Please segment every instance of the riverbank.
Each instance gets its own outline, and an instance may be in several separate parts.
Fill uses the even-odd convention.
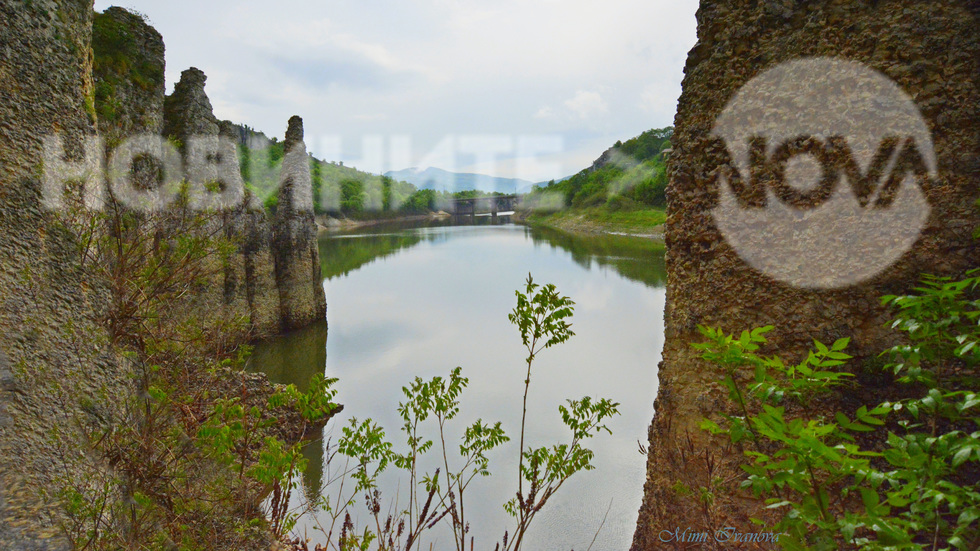
[[[649,209],[626,211],[611,211],[603,207],[594,207],[585,209],[570,209],[549,213],[519,212],[514,215],[514,222],[535,226],[543,226],[575,233],[624,235],[663,240],[663,224],[666,218],[664,210]]]
[[[401,223],[422,222],[436,220],[442,220],[451,217],[452,215],[443,211],[436,211],[423,214],[403,215],[391,216],[367,219],[357,219],[344,217],[338,218],[327,215],[318,215],[315,217],[319,233],[341,231],[392,223]]]

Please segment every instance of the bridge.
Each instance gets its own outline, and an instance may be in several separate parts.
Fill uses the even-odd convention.
[[[520,199],[517,195],[502,195],[500,196],[492,196],[463,199],[454,199],[451,204],[452,214],[459,216],[469,215],[474,216],[479,213],[489,213],[495,218],[499,212],[514,211]]]

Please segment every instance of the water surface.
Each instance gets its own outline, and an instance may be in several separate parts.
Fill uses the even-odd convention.
[[[586,443],[595,453],[596,470],[577,474],[551,499],[535,521],[525,548],[539,550],[621,550],[629,547],[645,480],[645,457],[638,452],[638,441],[645,443],[656,390],[656,369],[663,341],[664,274],[662,245],[647,239],[618,236],[578,236],[508,224],[492,224],[488,218],[477,225],[437,225],[411,228],[381,227],[352,233],[324,235],[319,242],[330,324],[316,325],[256,348],[251,368],[266,371],[274,381],[297,383],[301,388],[314,371],[340,378],[338,399],[346,409],[324,429],[324,441],[312,443],[304,450],[311,464],[300,493],[312,494],[339,469],[336,463],[324,469],[324,447],[337,439],[348,418],[371,418],[382,425],[398,449],[405,449],[397,403],[404,398],[400,389],[415,377],[445,376],[457,365],[471,382],[463,394],[461,411],[449,434],[456,439],[473,420],[500,421],[513,440],[492,454],[492,477],[478,480],[467,490],[467,515],[478,549],[491,549],[513,523],[500,506],[516,492],[517,455],[526,354],[516,328],[506,320],[516,301],[514,293],[530,272],[538,283],[550,283],[577,302],[572,324],[577,336],[540,354],[534,364],[529,395],[527,443],[536,447],[570,440],[557,409],[567,398],[606,397],[621,403],[622,415],[608,423],[614,435],[604,434]],[[383,502],[407,491],[407,478],[391,475],[382,479]],[[431,530],[422,549],[454,549],[451,533]],[[318,542],[316,519],[303,517],[296,528]],[[367,517],[362,510],[358,519],[365,525]],[[337,483],[325,488],[336,495]]]

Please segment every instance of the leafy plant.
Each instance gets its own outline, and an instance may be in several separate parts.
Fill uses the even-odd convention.
[[[590,463],[594,453],[582,446],[581,442],[602,430],[612,433],[602,421],[618,413],[618,403],[605,399],[594,400],[590,397],[568,401],[568,406],[559,406],[563,421],[572,431],[571,443],[538,448],[525,451],[527,399],[533,361],[540,352],[555,345],[565,342],[574,334],[568,321],[573,314],[574,303],[570,298],[560,295],[553,284],[537,285],[529,273],[524,292],[516,291],[517,305],[507,318],[518,328],[527,353],[520,437],[518,485],[517,495],[504,506],[506,511],[518,520],[513,539],[504,538],[504,549],[520,549],[526,534],[535,516],[565,481],[577,472],[594,468]],[[528,492],[524,492],[524,481],[528,482]]]
[[[339,486],[335,493],[326,492],[315,506],[328,521],[318,525],[333,550],[368,549],[373,545],[380,551],[420,549],[424,532],[443,522],[450,522],[457,551],[474,548],[466,507],[468,492],[474,479],[491,475],[489,452],[510,440],[500,423],[477,419],[464,428],[456,446],[450,445],[449,428],[459,414],[462,394],[470,382],[457,366],[445,377],[437,376],[427,380],[417,377],[402,389],[404,400],[398,405],[404,449],[397,452],[382,428],[369,419],[362,421],[352,418],[326,464],[335,463],[338,454],[346,458],[340,471],[326,483]],[[536,285],[529,274],[523,292],[517,291],[517,304],[508,318],[519,330],[527,351],[517,493],[503,508],[518,520],[512,536],[505,532],[502,545],[507,550],[519,550],[535,516],[570,477],[579,471],[592,469],[593,452],[584,446],[584,441],[603,431],[612,433],[606,423],[618,410],[619,404],[606,399],[569,400],[557,409],[572,435],[568,442],[525,450],[527,398],[534,357],[547,348],[565,342],[572,336],[570,321],[574,302],[558,293],[554,285]],[[408,505],[382,519],[377,477],[390,465],[405,471],[409,479]],[[362,494],[375,526],[358,530],[349,514],[358,494]],[[419,472],[423,456],[436,452],[441,466],[432,473]],[[341,526],[338,538],[334,538],[337,525]]]
[[[899,310],[891,326],[905,333],[909,341],[882,353],[893,360],[885,367],[900,377],[896,381],[921,391],[914,397],[858,407],[852,416],[836,411],[831,419],[800,406],[795,417],[787,415],[787,402],[807,407],[811,398],[845,384],[850,374],[833,370],[850,358],[844,351],[849,341],[842,338],[829,347],[818,342],[801,364],[787,367],[779,357],[762,357],[757,352],[771,326],[743,332],[738,338],[716,329],[700,328],[708,342],[694,344],[704,358],[725,368],[723,383],[741,415],[722,415],[724,425],[707,419],[701,426],[712,433],[725,435],[734,443],[753,442],[743,469],[749,474],[742,485],[767,498],[769,508],[788,510],[777,528],[787,532],[779,541],[787,549],[838,549],[844,546],[872,550],[977,549],[980,544],[980,489],[976,474],[980,456],[980,396],[976,393],[980,306],[977,296],[980,281],[975,270],[961,281],[927,276],[915,295],[884,297],[882,302]],[[887,431],[886,443],[870,449],[860,447],[858,434]],[[752,383],[746,387],[741,381],[742,368],[753,369]]]

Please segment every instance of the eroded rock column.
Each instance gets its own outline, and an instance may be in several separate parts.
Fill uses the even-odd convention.
[[[284,144],[285,155],[281,171],[277,210],[274,221],[273,240],[273,252],[275,259],[277,285],[279,290],[282,328],[286,330],[302,327],[325,318],[325,298],[320,276],[321,270],[317,240],[317,231],[313,210],[312,183],[309,165],[310,161],[303,138],[303,121],[299,116],[292,116],[289,121]]]
[[[957,277],[980,264],[977,242],[971,235],[980,222],[975,204],[980,190],[980,37],[977,2],[822,2],[703,0],[698,11],[698,42],[688,56],[672,141],[668,184],[666,337],[653,422],[650,428],[647,477],[632,550],[683,549],[670,535],[676,528],[713,531],[730,525],[745,533],[761,530],[748,521],[751,516],[764,517],[760,501],[738,491],[740,452],[706,436],[697,426],[703,418],[734,411],[725,391],[716,383],[723,376],[717,367],[702,361],[689,344],[701,341],[697,325],[719,326],[730,332],[774,324],[766,354],[778,353],[788,361],[799,361],[815,339],[828,344],[841,337],[851,337],[849,371],[875,373],[875,356],[896,341],[898,335],[884,326],[890,315],[880,304],[881,295],[910,292],[923,272]],[[717,118],[744,84],[779,63],[810,56],[827,56],[859,62],[890,77],[912,99],[933,135],[939,177],[922,187],[932,210],[917,242],[892,267],[859,284],[839,289],[805,289],[779,282],[748,266],[721,234],[710,212],[719,204],[717,169],[725,159],[710,136]],[[860,389],[841,393],[820,408],[847,412],[894,390],[894,384],[880,377],[860,376]],[[702,487],[714,495],[709,504],[698,499]],[[709,540],[702,548],[724,547]]]
[[[83,477],[97,466],[87,462],[76,419],[103,424],[114,412],[88,407],[99,392],[123,393],[127,380],[95,320],[108,297],[101,288],[84,278],[75,237],[56,221],[56,213],[42,207],[41,180],[45,170],[42,142],[47,135],[60,135],[69,163],[82,161],[84,139],[95,135],[95,116],[91,68],[92,0],[4,1],[0,5],[0,237],[0,459],[0,549],[67,549],[67,543],[60,538],[61,510],[54,501],[64,475]]]

